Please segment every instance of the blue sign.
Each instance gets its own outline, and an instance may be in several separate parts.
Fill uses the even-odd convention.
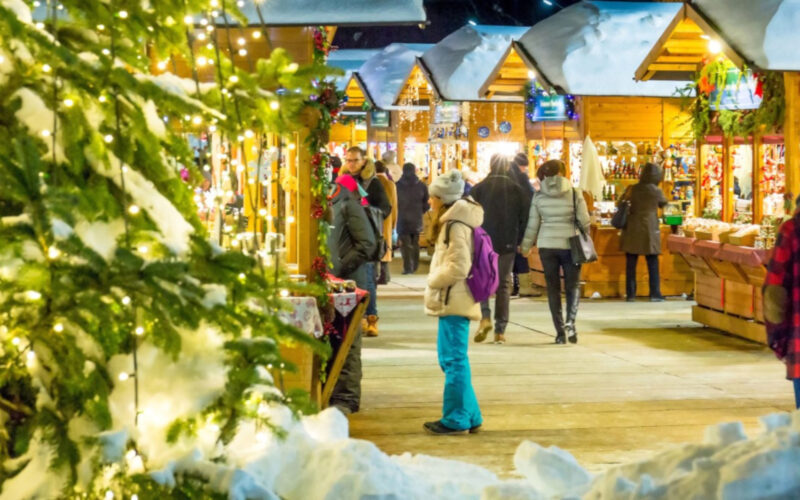
[[[763,99],[755,94],[758,82],[749,70],[744,75],[736,68],[730,68],[727,73],[725,85],[721,94],[718,88],[711,92],[709,99],[711,109],[716,110],[747,110],[758,109]]]
[[[485,138],[489,137],[490,133],[490,131],[488,127],[482,126],[484,127],[479,127],[477,132],[478,134],[481,138]]]
[[[569,121],[568,109],[566,96],[554,94],[540,93],[537,92],[533,109],[530,117],[532,122],[549,121]]]
[[[441,102],[439,105],[435,106],[434,113],[434,123],[438,124],[451,123],[458,123],[461,119],[461,105],[457,102]]]
[[[372,110],[370,123],[372,127],[379,128],[385,128],[390,126],[390,112],[382,110]]]
[[[507,134],[508,133],[512,130],[512,126],[510,122],[506,121],[502,121],[499,125],[499,129],[501,133]]]

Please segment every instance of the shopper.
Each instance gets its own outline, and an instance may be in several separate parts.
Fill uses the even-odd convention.
[[[622,250],[626,255],[626,295],[628,303],[635,301],[637,292],[637,283],[636,268],[639,255],[644,255],[647,262],[650,300],[654,302],[665,301],[660,291],[659,256],[661,252],[661,237],[658,210],[667,204],[667,199],[658,185],[661,181],[663,173],[661,167],[652,163],[647,163],[642,168],[638,183],[628,188],[621,198],[620,204],[626,199],[630,204],[626,227],[622,230],[621,245]]]
[[[523,255],[518,251],[515,255],[513,269],[513,278],[514,276],[512,296],[529,297],[535,297],[543,295],[538,287],[533,284],[528,260],[527,256]],[[535,193],[528,174],[529,160],[525,153],[520,152],[514,157],[510,171],[513,177],[520,187],[525,195],[527,204],[525,208],[525,213],[529,213],[530,204]],[[523,235],[520,230],[519,238],[521,243]]]
[[[466,281],[473,259],[473,230],[483,222],[484,212],[480,205],[463,195],[464,182],[459,170],[453,170],[436,178],[430,187],[431,202],[434,213],[442,214],[435,222],[436,242],[425,292],[425,309],[427,314],[439,317],[437,342],[439,363],[445,375],[442,418],[437,421],[424,423],[424,428],[429,433],[438,435],[475,433],[481,425],[482,418],[471,380],[471,372],[468,358],[469,322],[481,318],[480,308],[473,298]]]
[[[471,190],[471,196],[483,207],[485,218],[482,226],[491,238],[495,252],[499,255],[498,270],[500,282],[495,299],[495,314],[494,337],[495,343],[506,343],[504,335],[509,318],[509,307],[512,277],[511,273],[515,257],[528,216],[527,209],[528,205],[527,196],[509,173],[510,163],[507,157],[495,154],[490,158],[490,175]],[[481,304],[482,318],[474,338],[474,342],[483,342],[492,328],[490,304],[488,300]]]
[[[800,410],[800,318],[800,265],[800,196],[795,200],[796,208],[793,218],[785,222],[780,228],[774,252],[768,267],[768,271],[763,291],[764,311],[769,345],[779,359],[785,363],[787,370],[787,379],[793,380],[796,406]]]
[[[329,238],[329,245],[333,267],[332,274],[343,279],[354,280],[359,288],[368,289],[368,280],[367,269],[373,264],[368,261],[368,256],[375,252],[376,241],[365,210],[367,203],[356,180],[350,175],[342,174],[337,177],[334,191],[330,198],[332,204],[333,218],[332,231]],[[359,329],[356,334],[331,397],[330,404],[337,407],[345,414],[359,411],[361,388],[361,339],[362,333]]]
[[[402,175],[396,184],[397,192],[397,206],[398,210],[397,231],[403,262],[403,274],[412,274],[416,272],[419,266],[420,249],[419,241],[423,226],[423,215],[429,210],[429,196],[427,186],[416,176],[416,167],[411,163],[405,163],[402,169]]]
[[[393,235],[397,222],[398,215],[397,196],[397,190],[395,184],[388,176],[386,165],[379,161],[375,163],[376,174],[387,195],[390,204],[392,208],[390,215],[384,219],[383,228],[383,235],[384,239],[387,243],[387,249],[380,262],[377,283],[380,284],[387,284],[390,280],[390,271],[389,267],[393,257],[393,247],[392,249]]]
[[[366,198],[370,207],[380,210],[384,219],[391,216],[392,206],[384,189],[380,182],[376,180],[376,176],[374,164],[371,160],[366,159],[363,151],[358,147],[351,147],[347,152],[345,159],[345,171],[357,179],[360,185],[366,193]],[[378,336],[377,282],[376,266],[380,259],[376,259],[373,266],[367,266],[367,278],[368,288],[366,288],[370,295],[365,324],[365,332],[367,336]]]
[[[564,344],[567,339],[572,343],[578,343],[576,323],[580,293],[580,277],[581,265],[573,262],[570,251],[569,238],[577,234],[575,220],[588,235],[590,220],[585,201],[581,193],[572,188],[568,179],[560,174],[565,165],[559,160],[549,160],[542,165],[539,170],[541,190],[534,198],[530,209],[530,214],[522,245],[522,254],[528,254],[533,246],[537,246],[542,263],[547,287],[548,302],[556,333],[555,344]],[[561,290],[561,275],[563,271],[566,300],[566,322],[562,311]]]
[[[402,172],[401,166],[397,164],[396,157],[396,152],[392,151],[385,151],[381,156],[381,160],[386,167],[388,171],[388,177],[391,181],[396,182],[401,178]]]
[[[337,156],[332,156],[330,160],[330,174],[331,184],[335,183],[336,180],[340,173],[342,165],[342,160]]]

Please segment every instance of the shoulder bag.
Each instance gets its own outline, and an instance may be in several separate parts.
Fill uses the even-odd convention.
[[[573,187],[572,194],[574,218],[573,222],[578,234],[569,238],[570,251],[573,263],[577,265],[594,262],[598,259],[593,242],[590,236],[584,232],[583,228],[579,223],[577,216],[576,192]]]

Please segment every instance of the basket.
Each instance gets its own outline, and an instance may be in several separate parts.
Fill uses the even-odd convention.
[[[752,233],[739,236],[733,234],[728,237],[728,243],[735,245],[749,247],[754,247],[757,234]]]

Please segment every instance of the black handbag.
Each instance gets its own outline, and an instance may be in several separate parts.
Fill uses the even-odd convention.
[[[574,188],[572,191],[574,218],[574,225],[577,231],[576,235],[569,238],[570,251],[573,263],[577,265],[594,262],[599,260],[592,240],[590,236],[584,232],[583,227],[578,223],[577,213],[576,192]]]
[[[614,228],[622,230],[627,226],[627,223],[630,212],[630,201],[626,199],[621,201],[617,208],[617,212],[613,216],[611,220],[611,224]]]

